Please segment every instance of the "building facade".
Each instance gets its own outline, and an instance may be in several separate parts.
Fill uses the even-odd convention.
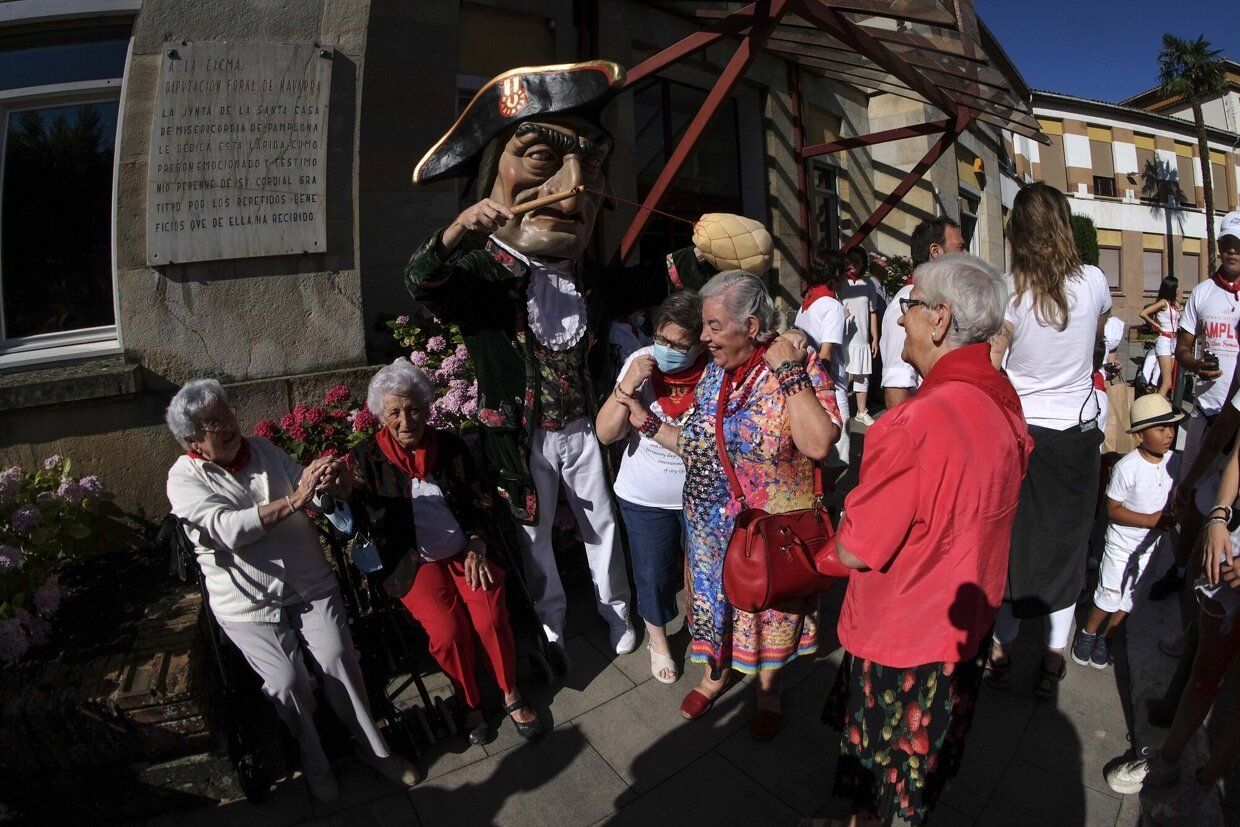
[[[245,429],[343,381],[360,389],[375,366],[399,351],[380,321],[413,310],[403,282],[404,265],[418,242],[449,222],[468,202],[461,181],[412,188],[411,169],[486,79],[515,66],[571,62],[598,55],[632,67],[699,27],[678,4],[607,0],[567,3],[556,0],[290,0],[278,3],[171,0],[0,0],[0,443],[0,464],[30,465],[49,453],[71,456],[79,468],[103,474],[124,505],[157,516],[165,507],[162,482],[178,448],[165,430],[162,413],[174,389],[191,377],[216,376],[229,387]],[[788,61],[766,52],[755,61],[668,191],[661,209],[689,218],[714,210],[741,213],[765,222],[777,242],[769,284],[786,312],[798,304],[804,242]],[[734,45],[721,41],[637,84],[614,104],[610,182],[619,203],[599,221],[592,255],[607,261],[672,149],[733,53]],[[273,89],[314,90],[322,78],[321,98],[297,102],[289,127],[313,133],[271,146],[307,146],[303,154],[268,161],[299,165],[272,177],[264,196],[301,205],[268,213],[272,225],[237,232],[224,254],[175,236],[243,220],[228,204],[247,199],[240,174],[231,193],[177,174],[176,153],[209,141],[227,142],[245,101]],[[975,250],[993,261],[1002,257],[1003,237],[999,175],[1004,146],[997,126],[980,123],[968,132],[866,243],[866,248],[907,255],[909,233],[918,220],[944,212],[965,221]],[[849,237],[933,141],[925,137],[814,158],[807,163],[810,247],[835,247]],[[800,87],[807,144],[943,117],[925,104],[807,72]],[[216,111],[198,127],[176,127],[179,70],[209,92],[213,85],[192,72],[238,72],[242,57],[268,65],[280,55],[301,55],[309,81],[286,66],[270,77],[217,87]],[[660,256],[689,240],[688,224],[659,218],[641,236],[637,256]]]
[[[1131,323],[1139,322],[1138,314],[1153,298],[1163,277],[1174,273],[1185,293],[1209,275],[1204,190],[1196,132],[1192,120],[1137,108],[1045,92],[1033,93],[1034,112],[1051,145],[1042,146],[1019,136],[1008,138],[1013,160],[1011,174],[1016,182],[1044,181],[1066,193],[1074,214],[1088,216],[1097,227],[1101,269],[1108,275],[1114,299],[1113,313]],[[1237,209],[1240,186],[1240,133],[1208,125],[1211,173],[1216,224],[1227,211]],[[1236,93],[1231,90],[1209,110],[1224,113],[1223,101]]]

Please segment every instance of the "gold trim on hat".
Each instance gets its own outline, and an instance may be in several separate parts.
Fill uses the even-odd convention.
[[[625,69],[615,61],[599,60],[576,63],[521,67],[509,70],[495,77],[479,89],[448,131],[425,153],[415,167],[412,177],[414,185],[420,184],[419,175],[423,167],[441,146],[449,139],[483,94],[492,87],[513,76],[567,71],[588,68],[605,71],[609,78],[609,87],[623,87],[625,80]]]

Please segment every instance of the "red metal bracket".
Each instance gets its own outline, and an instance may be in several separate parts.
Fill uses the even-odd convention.
[[[862,147],[866,147],[907,138],[944,132],[952,125],[952,119],[948,118],[920,124],[886,130],[804,148],[801,153],[804,159]]]
[[[626,261],[637,246],[637,242],[653,216],[652,210],[657,207],[699,139],[717,115],[720,108],[760,53],[766,40],[787,11],[790,0],[762,0],[756,4],[749,32],[743,39],[701,107],[688,126],[643,202],[642,207],[624,234],[618,253],[619,262]],[[662,53],[681,49],[679,44]]]
[[[753,25],[757,3],[751,3],[713,24],[684,38],[626,72],[626,89],[648,76],[655,73],[714,43],[727,36],[738,32]]]
[[[926,173],[929,169],[956,141],[974,119],[973,111],[961,105],[939,139],[926,154],[908,173],[899,184],[880,204],[843,246],[845,251],[857,246],[868,237]]]

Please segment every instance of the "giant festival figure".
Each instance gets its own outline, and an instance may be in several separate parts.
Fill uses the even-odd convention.
[[[585,257],[598,213],[606,197],[608,163],[614,140],[601,121],[606,106],[625,86],[624,68],[610,61],[596,60],[582,63],[512,69],[484,84],[455,123],[418,163],[412,176],[416,185],[457,177],[473,177],[475,202],[418,248],[407,267],[406,282],[413,297],[436,316],[459,325],[477,374],[482,451],[499,491],[519,524],[528,584],[558,667],[568,668],[563,642],[566,601],[552,546],[552,522],[561,482],[584,541],[599,611],[610,627],[610,643],[617,653],[632,652],[637,642],[629,611],[630,594],[623,555],[619,552],[609,476],[592,425],[599,401],[612,390],[615,371],[607,345],[611,320],[660,303],[673,288],[699,286],[717,270],[741,267],[762,276],[770,266],[772,238],[760,224],[738,216],[704,215],[694,232],[695,246],[672,252],[664,259],[624,268],[601,266]]]

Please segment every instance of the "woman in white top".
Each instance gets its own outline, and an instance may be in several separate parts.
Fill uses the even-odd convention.
[[[829,374],[835,389],[836,401],[841,412],[848,410],[848,393],[846,368],[847,354],[844,347],[847,313],[838,293],[844,270],[844,258],[840,253],[827,251],[818,255],[806,276],[803,300],[793,324],[806,335]],[[840,430],[840,440],[832,447],[825,463],[828,468],[845,468],[850,462],[849,428],[845,427]]]
[[[1143,309],[1140,314],[1141,318],[1150,325],[1157,335],[1154,347],[1160,370],[1160,380],[1157,393],[1170,397],[1174,374],[1174,352],[1181,313],[1180,303],[1178,297],[1178,279],[1174,277],[1165,277],[1161,282],[1156,301]]]
[[[1023,484],[1012,539],[1007,590],[996,624],[995,641],[988,669],[992,682],[1003,685],[1009,678],[1009,650],[1019,631],[1019,618],[1050,617],[1041,677],[1035,691],[1042,697],[1055,697],[1066,669],[1064,656],[1076,601],[1084,582],[1088,544],[1097,496],[1103,431],[1097,426],[1098,406],[1092,377],[1100,362],[1103,333],[1111,303],[1107,279],[1100,269],[1082,263],[1075,245],[1067,199],[1060,191],[1039,182],[1025,187],[1014,200],[1008,228],[1013,263],[1010,279],[1013,296],[1006,313],[1003,331],[992,343],[995,366],[1003,365],[1020,399],[1035,446]]]
[[[315,526],[302,510],[318,492],[347,496],[350,483],[342,462],[323,457],[303,468],[289,455],[262,437],[244,438],[224,390],[214,379],[187,382],[174,396],[165,414],[169,429],[187,451],[168,471],[167,494],[173,511],[185,525],[206,583],[209,605],[220,627],[263,681],[263,689],[300,744],[304,774],[314,796],[328,804],[338,797],[338,788],[313,721],[315,703],[312,680],[305,667],[303,644],[319,670],[328,700],[354,736],[357,756],[397,784],[414,785],[423,777],[410,763],[392,753],[371,717],[357,652],[352,642],[339,587],[319,543]]]
[[[621,368],[616,387],[598,411],[595,427],[598,438],[606,445],[627,438],[614,489],[627,533],[637,594],[637,610],[645,622],[653,677],[663,683],[674,683],[680,675],[672,658],[665,627],[678,613],[676,599],[683,562],[683,494],[685,467],[681,457],[656,443],[643,429],[631,428],[628,408],[620,399],[637,399],[651,413],[654,432],[665,422],[679,427],[693,406],[695,391],[707,359],[701,340],[701,300],[693,290],[681,290],[667,297],[654,313],[654,345],[635,351]]]
[[[856,400],[856,420],[868,426],[874,422],[868,412],[868,389],[873,360],[878,351],[880,343],[880,330],[877,313],[879,300],[874,287],[866,275],[869,263],[868,253],[856,246],[844,254],[844,280],[839,289],[839,297],[848,312],[848,323],[846,331],[847,372]]]

